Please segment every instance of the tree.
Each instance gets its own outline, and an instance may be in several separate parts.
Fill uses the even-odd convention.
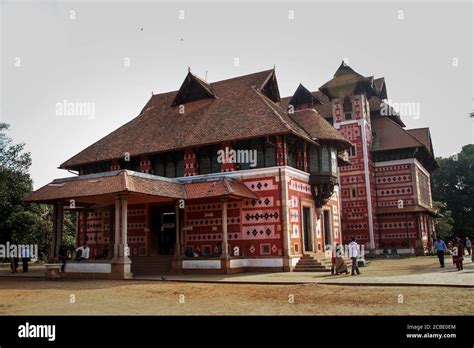
[[[453,226],[453,233],[462,237],[468,236],[474,238],[474,184],[474,145],[470,144],[463,147],[461,152],[450,157],[446,158],[437,158],[440,168],[433,173],[432,178],[432,194],[434,200],[446,203],[446,209],[452,212]]]
[[[13,141],[5,134],[9,127],[6,123],[0,123],[0,242],[4,242],[10,239],[10,230],[6,223],[9,218],[13,213],[25,210],[26,204],[20,199],[24,196],[32,191],[32,181],[27,171],[31,163],[31,158],[30,154],[24,151],[24,144],[13,144]]]
[[[9,241],[16,244],[38,244],[39,259],[47,259],[48,248],[52,235],[52,207],[47,205],[26,203],[22,201],[23,197],[32,191],[32,181],[28,172],[31,162],[30,153],[24,151],[24,143],[16,144],[5,134],[9,127],[6,123],[0,123],[0,244]],[[65,211],[64,216],[63,240],[68,247],[75,246],[75,213]]]
[[[452,217],[452,212],[446,209],[446,203],[442,202],[434,201],[433,202],[434,207],[439,211],[442,216],[437,223],[437,237],[444,239],[451,238],[453,234],[453,230],[454,220]]]

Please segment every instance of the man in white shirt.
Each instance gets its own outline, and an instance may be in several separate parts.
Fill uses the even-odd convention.
[[[76,255],[77,253],[76,260],[77,261],[88,260],[90,252],[90,248],[88,247],[86,242],[84,242],[84,244],[80,247],[76,249]]]
[[[359,276],[360,272],[358,268],[358,264],[357,260],[359,255],[359,246],[356,241],[355,237],[352,237],[352,241],[349,245],[349,257],[351,258],[352,262],[352,266],[351,275],[355,275],[355,271]]]

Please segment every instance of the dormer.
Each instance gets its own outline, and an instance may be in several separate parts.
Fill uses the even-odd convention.
[[[322,105],[322,102],[306,88],[301,84],[299,84],[298,88],[297,88],[289,102],[288,108],[294,107],[294,109],[298,109],[313,108],[317,105]]]
[[[216,98],[216,94],[212,86],[205,81],[193,74],[189,70],[187,75],[176,95],[171,105],[172,106],[182,105],[193,101],[212,98]]]
[[[260,87],[259,90],[261,93],[271,100],[276,103],[280,102],[280,96],[279,89],[276,77],[275,70],[273,69],[269,76],[267,78]]]

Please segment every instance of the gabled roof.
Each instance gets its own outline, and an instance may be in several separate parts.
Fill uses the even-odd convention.
[[[433,154],[433,149],[429,128],[427,127],[424,128],[410,129],[405,130],[413,136],[426,147],[431,154]]]
[[[386,85],[384,77],[379,78],[373,79],[373,85],[378,97],[383,100],[383,99],[387,99],[387,92]]]
[[[333,78],[320,87],[319,90],[331,99],[343,97],[358,93],[363,90],[370,97],[376,93],[372,86],[372,82],[371,80],[356,72],[343,61],[335,73]]]
[[[388,117],[381,117],[379,118],[373,119],[371,123],[374,134],[372,150],[375,151],[382,151],[407,148],[425,147],[419,140]]]
[[[313,139],[321,143],[324,142],[329,142],[335,145],[338,150],[348,149],[352,144],[344,137],[315,110],[313,109],[304,109],[302,110],[295,110],[294,113],[290,113],[291,118],[299,125],[309,133]]]
[[[132,156],[177,150],[189,147],[213,144],[240,139],[246,139],[268,135],[292,133],[311,142],[310,136],[302,129],[271,99],[279,98],[278,87],[273,69],[208,84],[218,98],[208,98],[187,102],[182,115],[179,106],[170,107],[177,97],[178,91],[153,95],[139,115],[127,123],[82,151],[62,164],[60,168],[76,168],[83,164],[123,158],[126,152]]]
[[[170,106],[174,106],[184,104],[192,101],[204,99],[209,98],[215,98],[216,96],[215,92],[211,86],[206,82],[193,74],[189,71],[186,77],[176,95]]]
[[[308,105],[312,107],[316,105],[321,105],[322,103],[317,97],[301,84],[300,83],[293,95],[289,100],[288,103],[288,108],[291,104],[293,107],[301,105]],[[286,99],[285,102],[286,104]]]

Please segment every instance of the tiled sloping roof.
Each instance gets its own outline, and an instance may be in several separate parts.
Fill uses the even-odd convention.
[[[258,90],[269,77],[273,74],[275,70],[269,70],[217,82],[210,84],[217,97],[190,102],[185,105],[185,114],[179,114],[179,106],[169,107],[178,92],[165,93],[152,96],[140,115],[82,151],[62,164],[60,168],[70,168],[81,164],[122,158],[127,151],[132,156],[143,154],[181,149],[186,147],[210,144],[226,141],[256,137],[272,134],[294,133],[309,140],[309,136],[289,119],[277,104],[262,95]]]
[[[312,138],[315,138],[318,142],[323,141],[329,141],[334,142],[337,146],[339,150],[348,149],[352,144],[344,137],[328,122],[314,109],[304,109],[302,110],[298,110],[291,114],[290,113],[291,118],[310,134]]]
[[[85,197],[130,192],[173,198],[182,198],[184,194],[183,189],[180,184],[168,180],[150,179],[143,175],[127,170],[122,170],[96,174],[85,175],[69,178],[57,179],[26,196],[23,201],[38,202],[45,202],[53,200]]]
[[[425,146],[423,144],[403,128],[388,117],[381,117],[372,120],[371,125],[372,125],[372,129],[375,133],[373,140],[373,151],[381,151],[405,148],[420,147]]]
[[[430,133],[428,126],[424,128],[410,129],[405,130],[408,132],[424,145],[432,155],[433,151]]]
[[[258,199],[258,196],[254,193],[241,182],[234,179],[224,177],[217,180],[197,182],[192,182],[184,184],[187,199],[193,199],[213,197],[217,197],[234,196],[252,199]]]
[[[119,170],[105,173],[85,175],[68,178],[57,179],[26,196],[23,200],[29,202],[49,202],[54,200],[77,199],[87,197],[125,193],[135,193],[174,199],[192,199],[214,197],[236,197],[254,199],[259,199],[244,183],[235,179],[227,178],[218,178],[213,180],[201,181],[197,178],[185,183],[181,183],[176,179],[171,179],[125,170]]]

